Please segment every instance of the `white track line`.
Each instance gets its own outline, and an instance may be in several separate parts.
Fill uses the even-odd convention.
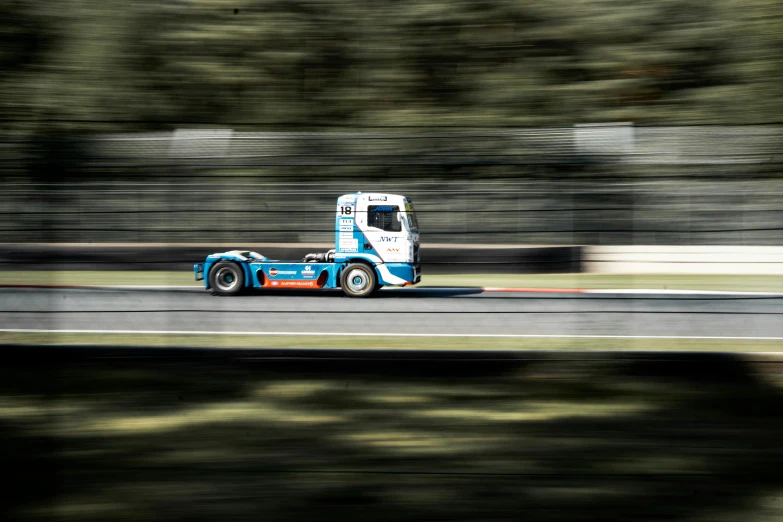
[[[533,288],[471,287],[413,287],[404,289],[396,288],[394,290],[413,291],[448,292],[468,291],[487,293],[568,294],[597,294],[644,295],[684,295],[735,296],[783,297],[783,293],[775,292],[763,292],[673,289],[605,289]],[[0,285],[0,289],[70,289],[83,290],[158,291],[174,290],[201,291],[206,291],[204,286],[164,285],[21,285],[5,284]],[[325,289],[326,292],[336,292],[340,289]],[[278,295],[283,295],[285,291],[281,291]]]
[[[368,333],[346,332],[293,332],[287,331],[269,332],[247,331],[173,331],[151,330],[100,330],[66,329],[51,330],[47,329],[0,329],[0,333],[43,333],[66,334],[121,334],[152,335],[210,335],[227,336],[232,335],[243,336],[291,336],[376,337],[445,338],[508,338],[531,339],[621,339],[702,340],[783,341],[783,337],[693,336],[599,335],[562,334],[460,334],[438,333]]]

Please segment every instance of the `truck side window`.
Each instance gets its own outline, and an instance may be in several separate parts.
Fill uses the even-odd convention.
[[[368,216],[367,221],[368,226],[380,229],[384,231],[393,232],[397,232],[401,231],[401,223],[398,219],[399,211],[399,206],[381,205],[369,205],[367,212]]]

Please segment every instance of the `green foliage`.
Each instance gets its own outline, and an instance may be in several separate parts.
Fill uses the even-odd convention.
[[[105,0],[63,0],[52,6],[15,0],[0,5],[0,110],[4,116],[3,130],[19,134],[36,133],[137,131],[203,123],[215,126],[249,123],[282,124],[526,126],[608,121],[675,124],[772,122],[783,120],[783,4],[770,0],[751,0],[740,3],[724,0],[652,0],[645,2],[568,0],[418,1],[320,0],[171,0],[160,2]]]

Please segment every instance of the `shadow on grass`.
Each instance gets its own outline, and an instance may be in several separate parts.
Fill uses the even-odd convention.
[[[6,349],[6,363],[0,371],[0,454],[15,480],[4,491],[3,508],[9,518],[36,520],[385,520],[734,520],[762,520],[779,507],[783,397],[774,382],[778,366],[729,355],[544,355],[525,360],[282,359],[251,351],[222,356],[184,351],[151,357],[148,352]]]

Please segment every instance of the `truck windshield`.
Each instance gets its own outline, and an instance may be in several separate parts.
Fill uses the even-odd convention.
[[[406,209],[406,213],[409,227],[412,232],[418,232],[418,226],[414,209],[412,203],[406,203],[405,205]]]
[[[390,205],[370,205],[368,208],[368,226],[391,232],[401,232],[401,224],[398,218],[399,212],[399,207]]]

